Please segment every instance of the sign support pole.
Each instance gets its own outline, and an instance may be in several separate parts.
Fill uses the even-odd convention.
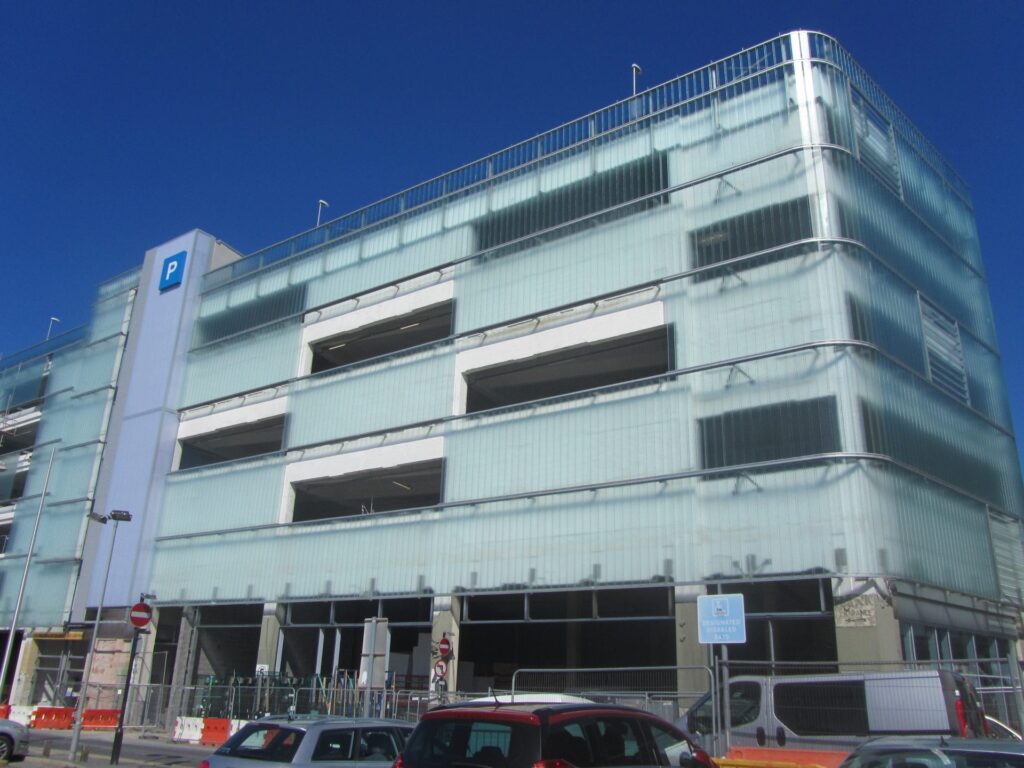
[[[139,637],[142,633],[141,629],[134,629],[130,650],[127,674],[123,690],[119,716],[114,736],[110,761],[110,765],[118,765],[123,738],[123,730],[127,704],[129,697],[131,681],[136,656]]]
[[[731,716],[729,684],[728,644],[721,644],[722,676],[723,726],[725,750],[722,754],[727,754],[730,748],[731,726]]]

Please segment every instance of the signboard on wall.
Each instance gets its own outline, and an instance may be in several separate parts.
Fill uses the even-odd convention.
[[[742,594],[720,594],[718,595],[701,596],[697,598],[698,614],[698,640],[700,644],[741,644],[746,642],[746,633],[744,599]]]
[[[159,290],[162,292],[170,288],[180,285],[183,279],[187,256],[187,251],[183,250],[165,258],[162,264],[160,275]]]

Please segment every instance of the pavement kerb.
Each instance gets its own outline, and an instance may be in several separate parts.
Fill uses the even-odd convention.
[[[53,745],[49,758],[42,755],[43,743],[49,739],[66,738],[70,732],[66,730],[52,730],[38,729],[31,734],[29,753],[25,761],[11,764],[0,761],[0,766],[44,766],[48,768],[83,768],[83,766],[109,766],[110,754],[114,732],[106,731],[88,732],[89,737],[100,737],[103,743],[82,744],[89,754],[86,761],[76,762],[69,759],[67,755],[67,745]],[[147,734],[126,731],[124,735],[124,745],[146,745],[156,749],[162,746],[177,747],[186,746],[171,740],[170,735],[164,732],[151,732]],[[168,764],[166,760],[148,760],[122,755],[121,764],[124,768],[134,768],[134,766],[157,766],[161,768],[167,768]],[[199,747],[195,745],[188,746],[198,747],[195,751],[197,765],[201,758],[200,753],[204,756],[213,751],[213,747]]]

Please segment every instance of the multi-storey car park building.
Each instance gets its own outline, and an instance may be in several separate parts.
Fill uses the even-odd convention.
[[[838,662],[1006,657],[1017,637],[1022,599],[1022,483],[970,198],[965,183],[842,47],[826,35],[801,31],[783,35],[246,257],[197,231],[149,252],[141,269],[103,285],[90,327],[4,362],[4,481],[10,531],[0,587],[8,627],[51,452],[55,456],[23,608],[14,700],[25,702],[59,694],[76,679],[97,604],[123,609],[142,591],[156,593],[160,619],[147,642],[153,681],[188,684],[211,675],[222,681],[263,669],[293,677],[330,676],[359,667],[365,618],[389,619],[391,672],[427,684],[443,632],[455,647],[447,685],[468,692],[506,685],[515,668],[706,664],[696,631],[696,596],[741,591],[746,597],[748,643],[730,648],[731,659]],[[133,522],[99,527],[86,514],[130,510]]]

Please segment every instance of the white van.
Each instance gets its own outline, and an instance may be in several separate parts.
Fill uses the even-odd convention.
[[[901,734],[941,734],[953,736],[986,736],[984,715],[977,694],[962,675],[943,670],[892,673],[871,673],[765,676],[738,676],[729,680],[730,746],[850,749],[869,737]],[[710,743],[714,728],[711,695],[707,694],[686,713],[686,728]],[[722,730],[724,706],[720,702],[718,724]]]

